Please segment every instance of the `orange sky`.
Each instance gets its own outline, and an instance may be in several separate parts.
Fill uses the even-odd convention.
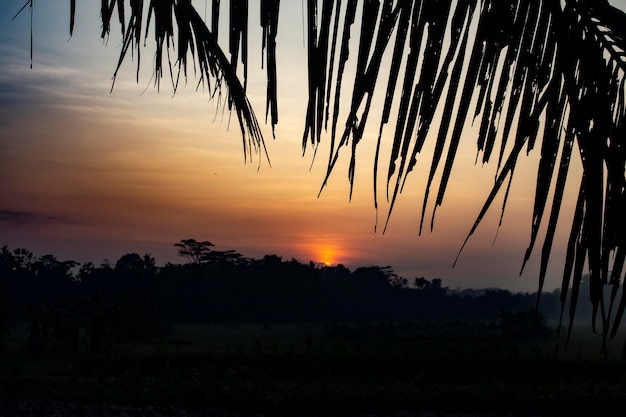
[[[497,287],[526,291],[535,291],[539,250],[521,278],[518,273],[529,238],[538,149],[518,167],[508,208],[496,242],[492,247],[499,219],[500,199],[463,252],[455,269],[450,268],[492,184],[495,166],[474,166],[476,140],[471,136],[460,151],[443,207],[438,208],[434,231],[417,235],[426,175],[430,166],[427,148],[394,211],[386,234],[381,233],[388,205],[382,198],[378,232],[374,233],[376,214],[373,205],[371,170],[379,115],[373,116],[357,160],[357,181],[352,201],[348,201],[347,165],[349,149],[319,199],[317,195],[326,169],[328,139],[323,143],[311,170],[311,148],[302,158],[301,143],[306,107],[306,52],[303,46],[300,2],[282,2],[278,42],[279,122],[274,141],[269,125],[262,125],[272,165],[264,161],[244,164],[239,131],[234,115],[229,129],[226,115],[201,92],[196,92],[194,79],[174,96],[166,78],[159,93],[151,87],[151,53],[143,52],[143,68],[139,84],[134,79],[134,63],[127,61],[112,93],[108,94],[121,40],[114,31],[106,47],[100,41],[97,4],[80,4],[74,38],[67,42],[68,11],[47,9],[49,1],[35,4],[35,53],[33,69],[29,70],[29,30],[27,14],[9,22],[24,1],[12,0],[0,4],[0,125],[0,245],[28,248],[37,255],[51,253],[60,258],[99,263],[105,258],[113,262],[126,252],[152,253],[158,264],[180,261],[172,244],[186,237],[212,241],[218,250],[236,249],[246,256],[259,257],[271,253],[305,262],[343,263],[347,266],[392,265],[396,272],[412,281],[413,277],[441,278],[448,287]],[[563,253],[580,171],[578,165],[572,174],[546,287],[550,290],[559,286]],[[265,80],[260,65],[260,35],[251,24],[249,98],[262,121],[265,103]],[[425,217],[430,222],[432,202]],[[250,11],[259,9],[251,0]]]

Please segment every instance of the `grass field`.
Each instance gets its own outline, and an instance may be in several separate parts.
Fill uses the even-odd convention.
[[[505,339],[483,325],[450,322],[415,325],[402,324],[336,325],[324,323],[292,324],[180,325],[167,337],[118,343],[107,351],[97,352],[53,346],[41,357],[27,356],[21,348],[25,341],[23,329],[16,329],[5,343],[0,364],[0,397],[5,399],[20,398],[55,399],[78,402],[130,405],[174,406],[182,408],[219,408],[258,415],[341,415],[429,410],[454,412],[531,413],[542,415],[578,415],[583,411],[597,413],[626,405],[626,373],[619,359],[624,339],[611,341],[607,357],[600,355],[601,340],[585,327],[575,329],[570,346],[564,352],[563,341],[551,335],[530,339]]]

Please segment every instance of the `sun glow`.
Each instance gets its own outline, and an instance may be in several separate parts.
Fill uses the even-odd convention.
[[[319,249],[319,258],[320,262],[324,264],[326,266],[330,266],[336,263],[336,251],[334,248],[326,246]]]

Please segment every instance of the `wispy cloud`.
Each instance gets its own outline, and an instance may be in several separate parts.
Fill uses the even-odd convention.
[[[13,210],[6,210],[0,209],[0,223],[24,225],[43,224],[69,224],[72,222],[67,219],[61,217],[35,213],[27,211]]]

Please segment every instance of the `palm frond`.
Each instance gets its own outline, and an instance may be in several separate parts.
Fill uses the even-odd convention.
[[[271,122],[273,136],[275,131],[275,127],[278,122],[277,76],[276,57],[276,39],[278,27],[279,4],[279,0],[261,0],[261,25],[263,29],[262,42],[262,49],[266,51],[267,79],[266,121],[268,114],[271,114]]]
[[[140,58],[140,45],[142,38],[147,40],[150,24],[154,27],[155,61],[155,84],[158,88],[164,72],[163,64],[166,64],[175,92],[182,71],[183,77],[187,77],[188,54],[192,55],[200,78],[199,82],[206,85],[211,97],[221,97],[223,88],[227,87],[229,108],[235,111],[240,126],[245,160],[252,159],[254,153],[263,152],[269,162],[262,133],[254,112],[245,93],[245,77],[243,86],[237,75],[237,64],[240,52],[244,68],[244,78],[247,73],[247,1],[231,2],[230,61],[218,44],[216,36],[207,26],[189,0],[150,0],[145,25],[145,34],[142,34],[144,23],[144,0],[129,0],[130,14],[127,21],[124,20],[125,12],[125,4],[123,0],[102,0],[101,16],[103,23],[102,37],[108,36],[114,9],[118,10],[119,22],[124,32],[123,41],[117,66],[114,73],[114,82],[130,48],[137,53],[137,79],[139,78]],[[177,49],[177,55],[175,63],[169,55],[170,49]],[[213,14],[213,29],[219,24],[219,14]],[[277,10],[272,15],[274,28],[277,22]],[[213,10],[219,9],[219,1],[213,0]],[[177,64],[178,70],[176,78],[173,69]]]
[[[445,157],[431,223],[432,230],[436,210],[443,202],[461,141],[467,137],[466,126],[470,115],[481,121],[476,149],[486,164],[500,140],[496,181],[468,236],[472,235],[507,180],[503,211],[506,204],[516,164],[523,150],[532,151],[540,140],[541,152],[531,226],[531,238],[522,263],[522,270],[532,254],[547,205],[551,199],[550,217],[542,249],[539,289],[541,293],[563,197],[573,143],[577,143],[583,166],[581,197],[572,231],[571,248],[565,267],[574,276],[569,315],[574,316],[580,282],[586,265],[590,272],[594,327],[598,317],[602,324],[601,333],[607,338],[610,320],[619,320],[625,307],[623,302],[613,309],[623,263],[624,225],[624,157],[623,135],[617,134],[624,119],[624,15],[602,2],[569,1],[562,5],[556,1],[441,1],[426,2],[396,2],[392,13],[392,6],[375,2],[364,2],[354,85],[343,135],[336,145],[333,129],[331,136],[331,156],[324,185],[337,162],[339,151],[345,144],[352,147],[348,176],[351,186],[355,178],[356,153],[369,113],[369,100],[376,84],[381,55],[389,45],[388,36],[394,31],[403,40],[411,27],[407,43],[396,41],[384,108],[379,129],[375,166],[378,171],[383,126],[388,122],[388,112],[396,87],[399,57],[406,56],[404,81],[402,85],[395,132],[390,144],[387,179],[390,206],[387,221],[409,173],[414,169],[430,129],[438,131],[422,208],[421,231],[430,191],[441,161]],[[609,283],[612,287],[608,311],[603,296],[603,287]],[[324,65],[317,54],[310,54],[318,72]],[[435,120],[435,111],[441,102],[443,113]],[[317,89],[316,94],[322,97],[334,93]],[[341,31],[349,33],[352,22],[348,21]],[[447,52],[441,49],[445,39],[449,39]],[[569,276],[566,272],[563,283],[569,285]],[[476,24],[476,32],[470,34],[471,25]],[[552,194],[554,175],[557,171],[558,175]]]

